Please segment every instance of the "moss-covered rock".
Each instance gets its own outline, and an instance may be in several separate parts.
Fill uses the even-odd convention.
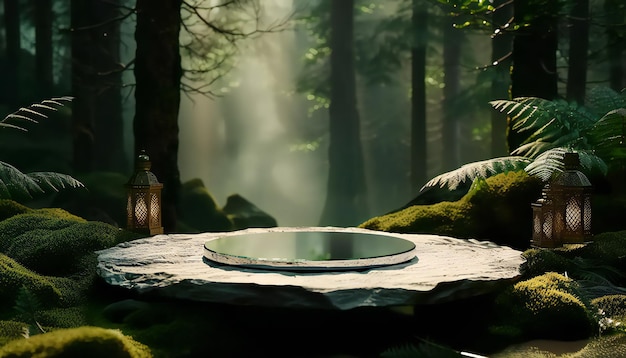
[[[0,347],[4,345],[13,340],[23,338],[23,331],[24,327],[28,327],[28,324],[26,323],[13,320],[0,320]]]
[[[0,349],[0,356],[5,357],[95,357],[110,358],[119,357],[138,358],[153,357],[149,348],[116,330],[85,326],[77,328],[58,330],[30,337],[29,339],[19,339],[10,342]]]
[[[373,218],[360,225],[360,227],[377,230],[406,233],[427,233],[447,235],[463,238],[473,238],[491,241],[516,248],[528,248],[531,235],[532,212],[530,204],[540,196],[542,184],[538,179],[529,176],[523,171],[500,174],[483,180],[476,180],[466,195],[458,201],[452,202],[442,202],[430,205],[416,205],[385,215]]]
[[[0,221],[4,220],[11,217],[15,215],[26,213],[33,211],[34,210],[30,208],[15,201],[8,199],[0,199]]]
[[[0,250],[4,253],[32,270],[44,275],[65,276],[82,270],[83,258],[97,250],[107,248],[117,243],[118,229],[110,225],[100,222],[87,222],[83,219],[74,217],[69,214],[58,217],[47,213],[30,213],[17,215],[0,222]]]
[[[360,227],[375,230],[405,233],[428,233],[452,236],[461,238],[466,237],[470,237],[472,232],[475,232],[473,225],[470,220],[471,212],[471,206],[465,201],[459,201],[457,202],[442,202],[430,205],[411,206],[401,211],[378,217],[373,218],[360,225]]]
[[[228,231],[233,229],[233,224],[224,212],[218,206],[215,200],[203,183],[201,179],[196,178],[183,183],[180,194],[180,219],[183,223],[180,228],[186,228],[186,231],[204,232],[205,231]]]
[[[510,326],[517,329],[524,338],[529,339],[538,338],[572,340],[586,338],[596,331],[597,325],[594,316],[593,306],[584,300],[576,282],[568,277],[552,272],[518,283],[495,299],[501,323],[494,326]]]
[[[616,319],[622,321],[626,320],[626,295],[620,294],[616,295],[609,295],[597,298],[591,301],[597,307],[603,312],[605,317]],[[622,323],[626,325],[626,322]]]
[[[276,219],[271,216],[243,197],[237,194],[228,196],[226,204],[222,209],[224,213],[226,213],[229,219],[233,222],[233,226],[236,230],[254,227],[255,228],[262,228],[275,227],[278,225]]]
[[[523,253],[523,257],[527,260],[521,266],[520,270],[524,277],[529,278],[541,275],[547,272],[557,272],[562,273],[567,272],[571,272],[575,270],[575,264],[569,259],[552,250],[544,249],[537,249],[533,248],[528,250]]]
[[[70,306],[76,303],[80,300],[80,290],[76,282],[66,278],[58,277],[48,277],[40,275],[28,269],[4,254],[0,254],[0,293],[0,306],[11,309],[16,302],[17,297],[20,290],[25,289],[34,294],[40,304],[44,307],[53,307]]]

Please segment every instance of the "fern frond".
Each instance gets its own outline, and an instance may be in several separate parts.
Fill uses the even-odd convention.
[[[622,108],[626,108],[626,96],[615,91],[609,87],[599,86],[593,88],[587,93],[586,100],[588,107],[600,117],[615,109]]]
[[[420,190],[420,192],[432,187],[446,187],[450,190],[454,190],[462,183],[467,181],[471,182],[477,178],[481,178],[485,179],[491,176],[502,173],[521,170],[531,163],[531,159],[519,156],[510,156],[508,157],[500,157],[477,162],[468,163],[455,170],[439,175],[427,182]]]
[[[540,140],[544,142],[555,141],[564,136],[570,139],[577,137],[579,132],[589,127],[594,124],[597,117],[591,113],[584,107],[578,107],[575,103],[570,103],[560,100],[551,101],[539,98],[531,97],[522,97],[511,100],[498,100],[489,102],[493,108],[509,116],[512,130],[519,134],[527,132],[532,132],[521,143],[529,143],[533,141]],[[564,139],[560,139],[559,143],[563,143]]]
[[[588,134],[590,142],[596,150],[597,154],[606,161],[610,163],[626,160],[626,108],[613,109],[607,113],[589,130]]]
[[[43,111],[57,111],[57,107],[65,106],[63,102],[69,102],[73,100],[73,97],[67,96],[63,96],[44,100],[38,103],[33,103],[27,107],[23,107],[12,113],[4,117],[0,122],[0,127],[18,129],[26,131],[26,129],[18,125],[6,123],[7,121],[15,119],[16,120],[22,120],[37,123],[39,121],[35,118],[49,118]]]
[[[34,172],[26,174],[31,178],[46,192],[53,191],[58,191],[65,188],[79,188],[84,186],[81,182],[74,178],[68,175],[54,172]]]
[[[571,149],[563,147],[558,147],[546,151],[540,155],[531,163],[525,169],[528,174],[539,178],[544,181],[546,181],[553,177],[556,173],[561,173],[564,169],[563,160],[565,153],[571,151]],[[588,174],[596,172],[606,175],[608,169],[605,162],[591,151],[587,150],[577,150],[580,159],[581,171],[582,171]]]

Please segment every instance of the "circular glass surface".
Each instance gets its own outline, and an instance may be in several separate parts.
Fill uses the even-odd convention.
[[[287,270],[342,270],[363,269],[407,262],[415,257],[415,244],[411,241],[396,237],[373,234],[349,232],[283,232],[255,233],[218,237],[205,242],[204,256],[209,260],[224,264],[256,268]]]

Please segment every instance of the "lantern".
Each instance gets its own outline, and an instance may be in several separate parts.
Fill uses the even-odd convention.
[[[591,237],[591,199],[592,187],[588,179],[583,173],[578,170],[580,163],[578,153],[571,153],[565,153],[564,160],[565,170],[557,176],[552,182],[553,197],[564,217],[564,224],[561,231],[557,233],[562,243],[583,243]]]
[[[559,234],[562,230],[564,223],[563,211],[557,207],[558,203],[553,200],[552,191],[549,185],[546,185],[542,191],[542,197],[535,202],[531,204],[533,215],[533,222],[532,245],[538,247],[553,248],[561,245]]]
[[[136,160],[135,171],[126,185],[127,191],[127,226],[128,230],[152,235],[164,233],[161,224],[161,192],[163,184],[159,183],[155,175],[150,171],[151,163],[149,158],[143,150]]]

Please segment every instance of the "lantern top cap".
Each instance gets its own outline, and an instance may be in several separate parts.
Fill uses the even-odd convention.
[[[143,170],[144,171],[149,171],[151,167],[151,164],[149,156],[147,155],[145,150],[141,150],[138,156],[137,155],[136,166],[135,170],[139,171]]]
[[[580,161],[579,154],[575,152],[568,152],[564,153],[563,161],[565,168],[565,170],[577,170],[580,166]]]

